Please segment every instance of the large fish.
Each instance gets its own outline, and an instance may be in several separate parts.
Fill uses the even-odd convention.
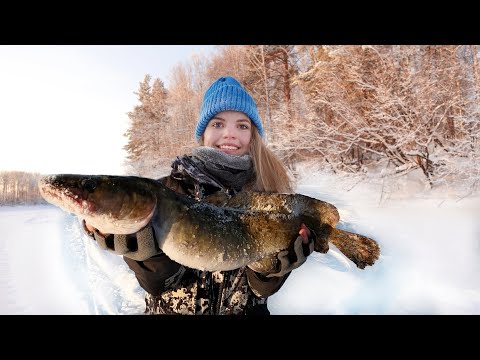
[[[281,194],[257,192],[241,192],[231,198],[217,194],[200,202],[173,191],[156,180],[131,176],[57,174],[44,176],[39,179],[39,188],[44,199],[66,211],[75,214],[104,233],[127,234],[136,232],[151,222],[154,227],[159,246],[170,258],[186,266],[207,271],[229,270],[248,265],[258,271],[267,272],[276,265],[276,254],[280,251],[292,247],[303,222],[317,234],[314,249],[325,254],[329,249],[329,242],[333,243],[340,251],[362,269],[367,265],[373,265],[380,253],[379,245],[370,238],[335,228],[339,220],[338,210],[332,204],[300,194]]]

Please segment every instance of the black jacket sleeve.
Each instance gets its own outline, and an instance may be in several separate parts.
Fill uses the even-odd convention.
[[[247,267],[246,270],[247,275],[248,283],[254,294],[260,297],[265,298],[272,295],[278,291],[282,286],[290,274],[288,273],[282,277],[267,277],[262,275]]]
[[[165,281],[178,272],[182,266],[178,263],[170,259],[166,254],[161,251],[160,253],[144,261],[138,261],[125,256],[123,258],[129,267],[134,273],[140,285],[144,290],[153,295],[160,295],[165,289]]]

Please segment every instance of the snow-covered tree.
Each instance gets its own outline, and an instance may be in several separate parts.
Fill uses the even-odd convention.
[[[168,115],[167,100],[168,94],[161,79],[156,79],[150,87],[151,75],[146,75],[137,93],[140,104],[136,106],[133,111],[128,113],[130,120],[130,126],[125,135],[128,139],[125,149],[128,154],[128,164],[133,173],[143,176],[155,176],[160,170],[159,158],[165,145],[162,129],[166,127],[170,120]]]

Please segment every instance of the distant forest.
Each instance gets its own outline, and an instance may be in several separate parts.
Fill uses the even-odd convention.
[[[418,169],[432,188],[440,184],[455,185],[459,182],[475,191],[480,187],[480,71],[478,46],[472,45],[387,45],[383,46],[345,45],[220,45],[213,54],[192,56],[187,62],[178,64],[170,73],[168,89],[162,79],[154,79],[148,74],[139,80],[138,103],[129,114],[130,126],[126,133],[127,174],[154,178],[168,171],[171,161],[178,155],[189,153],[196,146],[194,132],[204,92],[215,79],[224,75],[235,76],[256,99],[264,126],[266,143],[292,170],[299,161],[310,161],[323,170],[343,174],[386,177],[399,177]],[[39,195],[34,184],[38,175],[15,172],[3,173],[0,180],[1,204],[38,201]]]
[[[40,176],[40,173],[33,173],[17,171],[0,171],[0,205],[38,204],[47,204],[40,195],[37,183]]]

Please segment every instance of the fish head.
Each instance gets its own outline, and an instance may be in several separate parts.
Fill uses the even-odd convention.
[[[57,174],[44,176],[39,179],[39,189],[42,196],[46,201],[82,218],[88,223],[104,233],[125,234],[133,233],[144,227],[150,220],[156,208],[156,198],[155,193],[151,185],[146,179],[129,176],[95,175]]]

